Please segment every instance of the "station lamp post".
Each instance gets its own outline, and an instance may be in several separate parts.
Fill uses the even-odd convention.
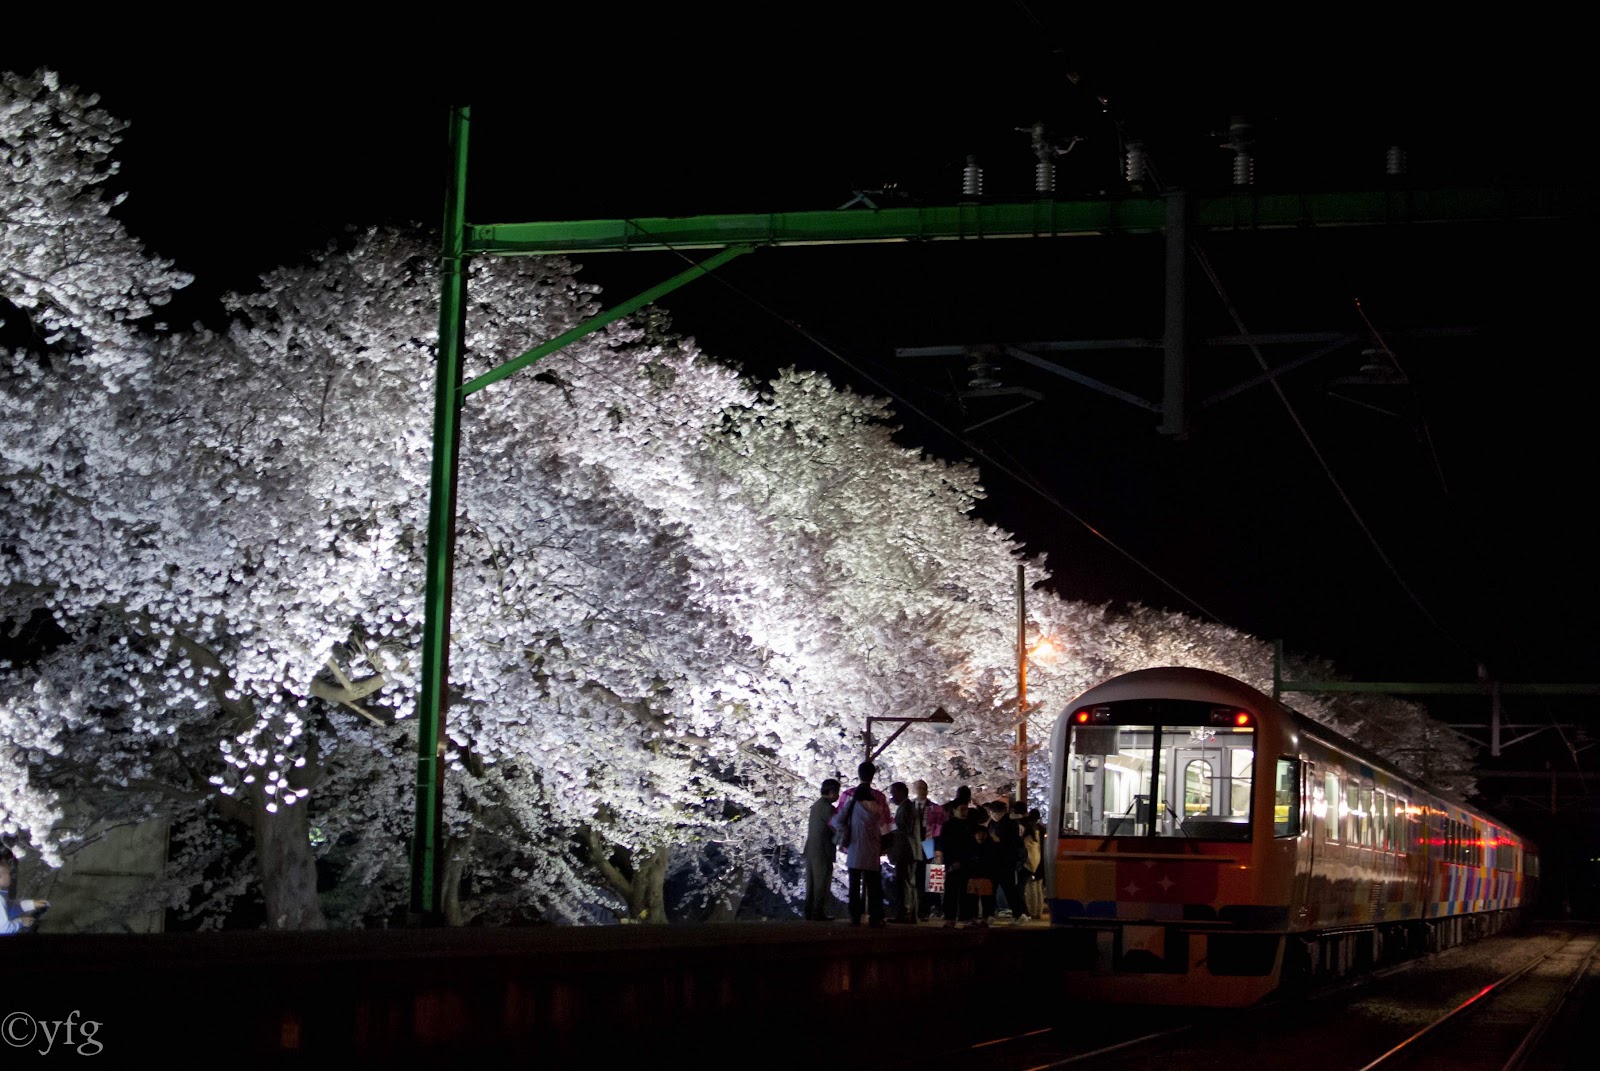
[[[955,720],[942,706],[937,708],[933,714],[923,717],[904,717],[870,716],[866,719],[866,727],[864,731],[864,750],[868,762],[874,761],[912,723],[928,723],[937,731],[945,731]],[[899,723],[899,727],[880,745],[874,751],[873,744],[872,726],[876,722],[892,722]]]
[[[1029,711],[1028,688],[1028,668],[1030,655],[1043,655],[1047,664],[1058,652],[1048,636],[1041,636],[1031,649],[1028,645],[1028,630],[1025,595],[1026,588],[1023,564],[1019,562],[1016,568],[1017,688],[1016,711],[1016,767],[1017,781],[1013,799],[1026,805],[1028,794],[1028,743],[1027,720]]]
[[[1027,665],[1025,585],[1024,565],[1019,561],[1016,566],[1016,606],[1018,678],[1016,739],[1017,783],[1013,798],[1026,806],[1028,796],[1027,729]]]

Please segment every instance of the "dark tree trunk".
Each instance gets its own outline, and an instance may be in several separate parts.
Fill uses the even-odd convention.
[[[607,847],[595,829],[591,827],[584,830],[590,853],[590,860],[606,882],[625,902],[628,921],[656,924],[666,924],[664,885],[670,857],[669,849],[663,845],[643,856],[619,849],[614,856],[607,854]]]
[[[643,861],[635,875],[635,885],[643,884],[643,915],[636,913],[635,917],[651,923],[665,924],[668,920],[665,908],[664,887],[670,854],[668,849],[664,846],[657,849]]]
[[[327,924],[318,897],[315,861],[310,842],[309,809],[303,801],[291,806],[279,804],[275,813],[267,813],[266,804],[272,801],[256,784],[250,798],[251,810],[250,818],[269,929],[290,930],[325,929]]]
[[[471,835],[463,837],[447,838],[445,848],[445,868],[443,877],[442,906],[446,924],[450,926],[462,926],[463,916],[460,892],[461,881],[471,848]]]

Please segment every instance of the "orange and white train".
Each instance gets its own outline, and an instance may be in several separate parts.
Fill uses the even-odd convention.
[[[1232,677],[1196,668],[1159,668],[1123,674],[1088,690],[1062,712],[1054,728],[1048,888],[1051,918],[1074,991],[1087,998],[1160,1004],[1249,1005],[1291,978],[1357,971],[1413,951],[1438,949],[1506,927],[1531,902],[1539,865],[1533,845],[1495,819],[1450,795],[1428,788],[1387,761]]]

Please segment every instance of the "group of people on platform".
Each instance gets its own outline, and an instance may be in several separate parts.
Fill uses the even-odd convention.
[[[997,914],[998,898],[1002,898],[1015,924],[1042,917],[1044,898],[1040,873],[1045,833],[1037,811],[1002,799],[975,806],[969,786],[960,786],[953,799],[941,804],[930,801],[925,781],[892,783],[887,797],[871,784],[877,768],[869,761],[858,766],[858,784],[842,791],[838,779],[824,780],[819,798],[811,804],[805,848],[806,874],[805,919],[830,922],[827,911],[836,852],[846,851],[850,925],[909,924],[940,918],[946,927],[988,925]],[[929,866],[943,866],[943,891],[929,891]],[[883,879],[883,861],[886,857],[892,872],[886,889]]]

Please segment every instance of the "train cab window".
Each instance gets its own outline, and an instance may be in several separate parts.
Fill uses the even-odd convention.
[[[1301,809],[1300,792],[1301,774],[1299,761],[1293,758],[1280,757],[1276,764],[1274,795],[1274,837],[1295,837],[1301,832]]]
[[[1255,713],[1197,701],[1164,699],[1140,699],[1109,703],[1073,712],[1061,792],[1059,833],[1064,836],[1121,837],[1173,837],[1249,841],[1251,833],[1250,787],[1256,728]]]
[[[1341,839],[1342,817],[1344,813],[1339,780],[1337,774],[1325,774],[1325,790],[1324,794],[1326,811],[1325,836],[1329,842],[1337,842]]]

